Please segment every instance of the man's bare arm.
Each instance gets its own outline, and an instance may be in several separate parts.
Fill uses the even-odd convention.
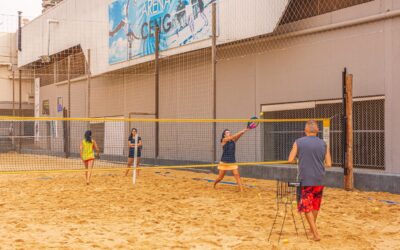
[[[328,144],[327,147],[325,157],[325,166],[327,167],[331,167],[332,165],[332,157],[331,159],[330,148]]]
[[[293,145],[292,149],[289,155],[288,162],[291,163],[296,163],[296,158],[298,150],[296,142]]]

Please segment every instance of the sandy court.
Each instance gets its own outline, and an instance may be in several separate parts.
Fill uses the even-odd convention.
[[[0,170],[6,171],[47,170],[77,169],[82,169],[82,161],[77,158],[68,158],[46,155],[23,154],[19,154],[15,152],[11,152],[7,153],[0,153]],[[100,160],[96,160],[96,167],[106,168],[109,167],[125,167],[120,165],[111,164],[108,162]]]
[[[288,243],[277,244],[277,229],[270,243],[266,240],[275,215],[275,181],[244,179],[245,184],[252,187],[247,187],[243,194],[238,193],[235,186],[223,184],[214,190],[211,183],[203,179],[215,179],[215,175],[211,174],[169,170],[141,170],[137,185],[133,186],[131,177],[123,177],[123,171],[94,173],[91,185],[85,186],[83,173],[41,174],[0,176],[0,214],[0,249],[7,249],[173,249],[344,249],[400,249],[400,204],[390,204],[384,201],[400,202],[400,196],[387,193],[359,192],[346,192],[338,189],[326,188],[322,208],[318,222],[322,241],[314,242],[307,240],[303,232],[297,237],[294,229],[293,222],[289,219],[285,225],[283,239],[288,239]],[[224,181],[234,181],[232,177],[226,177]]]

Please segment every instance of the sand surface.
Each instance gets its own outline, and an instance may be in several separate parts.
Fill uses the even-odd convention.
[[[124,177],[122,172],[94,172],[91,185],[85,186],[83,173],[12,175],[0,175],[0,249],[400,249],[400,204],[388,204],[386,200],[400,202],[400,195],[385,193],[363,192],[348,192],[338,189],[326,188],[318,224],[323,241],[317,242],[307,240],[299,220],[299,215],[295,213],[300,234],[296,235],[293,222],[289,216],[286,222],[282,239],[288,239],[288,243],[278,242],[279,227],[275,227],[270,243],[267,239],[276,212],[275,193],[275,181],[244,179],[245,184],[253,186],[246,188],[244,193],[240,194],[234,185],[221,184],[216,191],[212,187],[212,183],[205,180],[216,178],[213,174],[168,170],[142,170],[135,187],[130,177]],[[226,177],[225,181],[234,181],[232,177]],[[282,221],[281,213],[278,218],[279,226]]]

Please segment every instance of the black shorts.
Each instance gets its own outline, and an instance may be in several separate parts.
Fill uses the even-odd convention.
[[[129,158],[134,158],[135,156],[135,151],[134,150],[130,150],[129,153]],[[137,154],[137,157],[141,157],[141,150],[139,150]]]

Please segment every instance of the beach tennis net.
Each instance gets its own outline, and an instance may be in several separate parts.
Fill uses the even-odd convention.
[[[249,121],[255,121],[247,119],[124,119],[102,118],[38,118],[16,117],[0,117],[0,173],[19,173],[39,171],[71,171],[83,169],[83,165],[80,156],[80,145],[84,137],[85,131],[90,130],[99,148],[100,154],[100,159],[96,161],[95,169],[112,169],[125,168],[129,153],[128,138],[132,129],[136,128],[142,143],[141,152],[141,163],[147,166],[157,167],[186,168],[209,168],[215,166],[220,160],[222,152],[221,139],[224,130],[228,129],[234,134],[246,128]],[[245,132],[236,143],[236,159],[239,165],[266,165],[276,163],[286,163],[290,151],[295,140],[303,136],[305,123],[309,119],[256,119],[258,126]],[[320,129],[318,136],[330,144],[330,119],[315,119]]]

